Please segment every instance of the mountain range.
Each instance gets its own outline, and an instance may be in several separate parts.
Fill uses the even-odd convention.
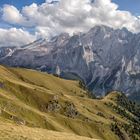
[[[114,90],[119,91],[124,93],[131,99],[140,100],[139,90],[140,92],[140,33],[135,34],[130,32],[125,28],[119,29],[115,29],[105,26],[96,26],[85,33],[76,33],[71,36],[67,33],[63,33],[57,36],[51,38],[49,41],[44,39],[39,39],[31,43],[24,46],[16,47],[0,47],[0,64],[15,67],[20,67],[34,69],[41,71],[47,71],[45,72],[56,74],[62,77],[69,79],[80,79],[84,82],[88,89],[97,95],[102,96],[109,92]]]

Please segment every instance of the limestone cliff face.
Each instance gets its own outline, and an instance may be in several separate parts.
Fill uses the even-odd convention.
[[[65,33],[58,36],[54,37],[49,41],[42,39],[36,41],[32,43],[22,47],[18,48],[0,48],[0,63],[12,66],[31,68],[49,72],[50,73],[58,73],[58,69],[60,76],[62,72],[68,73],[72,73],[77,75],[83,79],[88,87],[96,93],[100,95],[105,93],[111,90],[118,90],[131,95],[135,95],[139,92],[140,88],[140,34],[134,34],[126,30],[125,28],[116,30],[105,26],[96,26],[86,33],[81,33],[70,36]]]

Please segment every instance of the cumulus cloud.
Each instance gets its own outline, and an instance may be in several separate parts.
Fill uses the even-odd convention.
[[[110,0],[94,0],[93,2],[90,0],[60,0],[59,3],[53,2],[53,0],[46,1],[46,2],[40,5],[38,5],[34,3],[31,5],[23,7],[21,11],[19,11],[16,7],[9,5],[5,5],[3,8],[3,13],[2,17],[3,21],[7,22],[10,24],[16,24],[22,26],[26,28],[34,28],[34,30],[36,37],[49,37],[63,32],[67,32],[71,34],[74,32],[83,32],[88,30],[96,25],[105,25],[114,28],[120,28],[125,27],[129,30],[133,32],[140,32],[140,18],[133,15],[130,13],[131,12],[118,10],[118,5],[114,3]]]
[[[32,35],[28,33],[28,32],[21,29],[12,28],[10,29],[4,29],[0,28],[0,47],[11,46],[21,46],[29,43],[35,40],[35,36]]]
[[[14,24],[20,24],[24,22],[24,18],[22,17],[22,13],[21,15],[17,8],[11,5],[5,5],[3,9],[3,13],[2,17],[4,20],[4,21]]]

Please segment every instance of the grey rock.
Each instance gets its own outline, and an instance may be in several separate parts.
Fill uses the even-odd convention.
[[[96,26],[86,33],[81,33],[70,36],[65,33],[54,37],[49,41],[42,39],[22,47],[13,49],[9,48],[4,51],[3,52],[3,48],[0,48],[0,64],[4,64],[9,66],[30,68],[48,72],[49,73],[59,74],[61,77],[61,73],[71,73],[76,75],[82,79],[85,83],[89,89],[98,95],[105,95],[105,93],[114,90],[118,90],[124,92],[128,96],[138,96],[140,89],[140,34],[134,34],[130,32],[124,28],[115,30],[111,28],[104,26]]]

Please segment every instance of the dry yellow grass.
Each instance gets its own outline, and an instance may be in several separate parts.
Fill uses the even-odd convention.
[[[1,132],[0,138],[3,140],[13,140],[15,139],[20,140],[21,139],[32,140],[87,140],[91,138],[97,139],[110,140],[119,140],[119,137],[112,132],[110,128],[110,124],[114,121],[109,118],[114,115],[119,122],[125,123],[126,120],[124,119],[109,107],[105,105],[106,102],[110,102],[110,98],[106,98],[102,100],[92,99],[89,98],[84,90],[80,88],[78,81],[73,81],[61,79],[52,75],[31,70],[14,68],[6,68],[0,65],[0,86],[1,84],[0,93],[0,134]],[[65,113],[66,102],[73,104],[78,112],[78,115],[74,118],[68,117]],[[46,107],[49,102],[55,98],[57,98],[58,102],[61,107],[60,111],[47,111]],[[105,117],[97,115],[99,112],[103,113]],[[8,120],[11,123],[7,123]],[[78,137],[82,135],[84,137]],[[2,122],[6,120],[3,124]],[[52,130],[54,131],[47,131]]]
[[[76,139],[81,140],[96,140],[94,139],[93,139],[85,137],[78,136],[70,133],[59,132],[51,131],[43,129],[35,128],[31,128],[24,126],[20,126],[8,123],[4,123],[0,122],[0,140],[78,140]]]

